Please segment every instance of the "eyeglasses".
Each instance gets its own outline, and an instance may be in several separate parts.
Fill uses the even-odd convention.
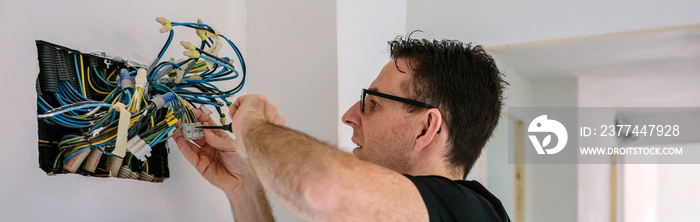
[[[404,98],[391,95],[378,92],[370,90],[369,90],[365,88],[362,89],[361,102],[361,112],[364,112],[365,104],[366,97],[368,94],[400,102],[411,105],[428,109],[434,108],[434,107],[428,104],[414,100]],[[441,126],[437,132],[439,134],[441,131]]]
[[[361,107],[361,111],[363,112],[365,107],[365,103],[366,97],[368,94],[400,102],[411,105],[428,109],[434,108],[434,107],[428,104],[421,102],[413,100],[395,96],[378,92],[370,90],[364,88],[362,89],[361,102],[362,100]]]

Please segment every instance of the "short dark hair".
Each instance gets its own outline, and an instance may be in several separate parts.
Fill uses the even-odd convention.
[[[409,67],[414,72],[411,78],[402,84],[402,89],[406,94],[419,101],[427,103],[439,109],[449,130],[448,142],[452,147],[446,154],[449,164],[457,170],[463,168],[465,177],[479,156],[482,150],[498,123],[503,99],[502,93],[508,83],[503,80],[504,75],[499,71],[492,57],[479,45],[473,47],[470,43],[466,44],[456,40],[442,40],[410,39],[410,33],[406,39],[400,36],[389,42],[391,57],[395,63],[400,57],[408,60]],[[414,107],[407,107],[410,111],[419,110]]]

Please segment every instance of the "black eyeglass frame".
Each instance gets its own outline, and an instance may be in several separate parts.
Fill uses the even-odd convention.
[[[409,99],[391,95],[382,93],[364,88],[362,89],[361,100],[361,110],[363,113],[365,106],[365,99],[367,94],[372,95],[392,100],[419,107],[425,108],[428,109],[435,108],[429,104]]]
[[[376,96],[396,101],[415,106],[428,109],[435,108],[429,104],[409,99],[391,95],[378,92],[364,88],[362,89],[361,100],[361,112],[364,112],[365,104],[365,99],[367,94]],[[437,133],[439,134],[441,131],[441,127],[440,127]]]

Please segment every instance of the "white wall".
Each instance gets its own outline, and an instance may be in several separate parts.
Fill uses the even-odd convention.
[[[658,199],[659,197],[659,171],[657,165],[647,164],[625,164],[623,167],[623,200],[623,208],[621,209],[623,214],[623,222],[654,222],[659,221]],[[662,220],[665,221],[674,221],[672,220]]]
[[[700,185],[700,177],[697,172],[700,172],[700,165],[696,164],[660,164],[658,170],[659,191],[658,194],[658,214],[661,221],[692,221],[698,219],[697,210],[700,207],[700,192],[697,190]],[[683,144],[684,149],[700,149],[700,144]]]
[[[360,99],[361,88],[368,88],[371,83],[385,64],[390,60],[387,41],[392,40],[397,36],[406,34],[406,0],[381,0],[377,1],[369,0],[356,1],[352,0],[337,0],[338,46],[338,109],[338,140],[339,146],[343,151],[351,152],[355,145],[351,142],[352,128],[342,123],[341,116],[354,104]]]
[[[611,165],[607,164],[578,164],[578,175],[578,222],[602,222],[610,220],[610,173]],[[584,77],[578,78],[578,107],[616,107],[617,104],[605,100],[606,96],[602,96],[590,90],[595,83]],[[609,110],[597,112],[597,115],[579,115],[579,124],[591,126],[614,123],[615,117],[615,111],[611,109]],[[586,138],[586,141],[579,140],[579,146],[616,146],[618,141],[613,137],[597,137],[593,138]],[[621,167],[617,171],[621,174]],[[585,162],[581,157],[580,161]]]
[[[101,51],[131,59],[146,64],[154,59],[167,38],[167,34],[159,34],[158,29],[162,26],[155,21],[155,17],[163,16],[174,21],[195,21],[199,17],[219,30],[237,44],[246,56],[246,8],[244,0],[226,1],[211,0],[201,1],[125,1],[102,2],[70,0],[66,1],[0,1],[0,15],[5,31],[0,32],[0,37],[5,43],[0,60],[4,69],[1,75],[5,81],[0,81],[1,122],[0,139],[3,143],[0,149],[0,203],[0,221],[120,221],[137,219],[143,221],[226,221],[232,218],[228,204],[223,193],[203,180],[196,171],[182,156],[177,148],[172,147],[169,160],[171,178],[160,184],[118,179],[90,178],[77,175],[46,176],[38,166],[35,78],[37,73],[37,55],[34,40],[41,39],[60,44],[86,52]],[[198,40],[192,29],[176,28],[175,41],[166,55],[179,56],[183,51],[177,44],[180,39]]]
[[[491,193],[498,197],[511,219],[514,220],[515,198],[515,165],[508,163],[509,155],[509,135],[514,135],[515,131],[515,127],[510,127],[510,124],[515,124],[513,120],[506,118],[501,118],[493,133],[492,137],[484,148],[481,158],[486,158],[486,169],[480,172],[486,172],[486,183],[483,184]],[[477,173],[473,168],[470,174]]]
[[[578,187],[577,168],[578,166],[574,164],[531,164],[526,166],[526,185],[525,189],[526,195],[526,208],[525,206],[526,221],[575,221],[577,218],[577,191]],[[552,77],[532,80],[533,84],[534,107],[576,107],[578,104],[578,79],[565,77]]]
[[[697,173],[700,169],[700,165],[694,164],[628,164],[624,166],[624,174],[623,217],[625,222],[634,221],[652,222],[661,221],[692,221],[697,220],[697,210],[700,205],[700,192],[697,191],[700,186],[700,177]],[[685,150],[689,150],[700,149],[700,144],[696,143],[688,143],[686,144],[667,144],[658,146],[681,147]]]
[[[700,23],[700,19],[696,9],[700,8],[700,2],[695,0],[649,1],[624,0],[614,1],[599,0],[581,1],[563,1],[541,0],[519,1],[492,1],[408,0],[408,30],[422,27],[427,31],[446,38],[463,38],[467,35],[471,41],[491,46],[497,45],[555,39],[644,29]]]
[[[313,0],[297,1],[269,0],[267,1],[248,1],[248,45],[249,49],[248,62],[249,77],[248,92],[265,95],[271,102],[277,106],[281,115],[285,117],[287,126],[301,131],[331,144],[337,144],[338,114],[338,80],[336,24],[336,1]],[[272,205],[276,218],[280,221],[302,221],[274,199]]]

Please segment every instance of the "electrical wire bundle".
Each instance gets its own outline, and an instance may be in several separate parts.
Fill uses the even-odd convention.
[[[40,167],[49,174],[64,173],[78,173],[91,176],[116,177],[158,182],[169,176],[167,165],[167,149],[164,144],[172,135],[184,127],[183,136],[187,139],[199,139],[202,135],[201,130],[193,126],[199,124],[190,109],[210,105],[215,107],[224,125],[225,115],[219,107],[232,104],[227,98],[239,92],[245,83],[245,63],[239,49],[230,40],[199,20],[195,23],[176,23],[160,17],[155,19],[162,24],[161,33],[170,32],[167,41],[151,65],[147,67],[128,61],[96,54],[84,54],[78,51],[43,41],[37,40],[40,73],[37,79],[37,108],[39,124],[39,135]],[[202,41],[199,48],[188,42],[180,42],[187,49],[184,54],[188,57],[177,61],[160,61],[173,40],[174,33],[173,28],[178,26],[194,29]],[[231,64],[232,58],[217,56],[224,44],[231,47],[240,66],[240,72]],[[224,90],[218,88],[215,83],[240,79],[236,87]]]

